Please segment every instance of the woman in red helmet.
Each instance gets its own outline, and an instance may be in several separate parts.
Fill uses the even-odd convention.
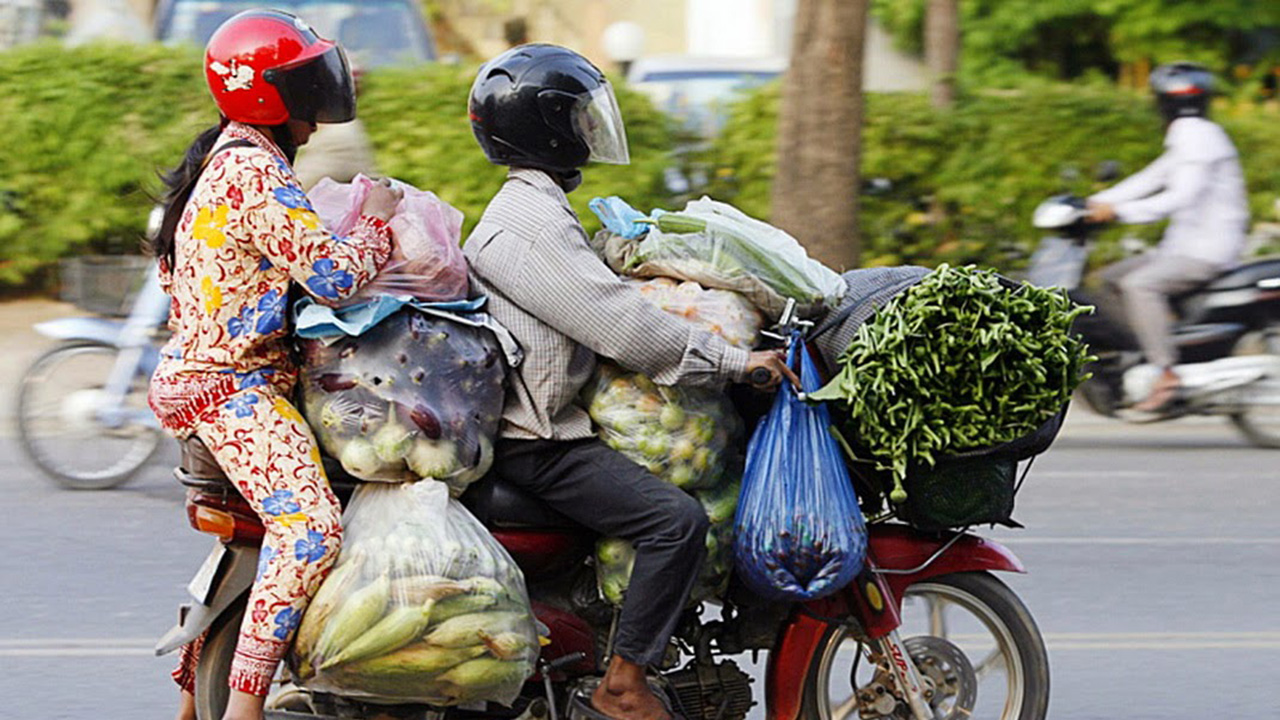
[[[318,123],[346,122],[356,117],[353,83],[344,52],[292,15],[275,11],[247,11],[230,19],[209,39],[205,61],[207,83],[222,116],[220,124],[202,134],[189,149],[182,165],[167,177],[165,218],[154,244],[163,282],[174,300],[169,321],[173,336],[152,379],[149,402],[164,427],[179,438],[199,437],[262,520],[267,531],[230,675],[231,694],[224,720],[262,719],[264,699],[306,606],[336,558],[340,540],[340,508],[329,487],[311,431],[288,399],[297,373],[287,351],[287,299],[295,286],[324,302],[335,302],[357,291],[372,278],[391,251],[388,223],[400,196],[385,186],[374,187],[364,205],[362,218],[348,237],[337,237],[324,228],[299,185],[291,163]],[[173,675],[183,690],[180,720],[194,720],[194,676],[202,639],[183,648],[181,665]]]

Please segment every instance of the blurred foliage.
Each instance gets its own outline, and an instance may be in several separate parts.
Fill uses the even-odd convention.
[[[0,287],[22,284],[58,258],[78,251],[117,253],[137,251],[153,194],[161,190],[156,169],[176,164],[198,128],[214,123],[217,117],[206,94],[199,55],[158,47],[84,47],[70,52],[55,44],[41,44],[0,53],[0,118],[4,119],[5,139],[0,145]]]
[[[889,192],[866,192],[862,202],[862,265],[977,263],[1012,269],[1020,264],[1041,236],[1030,224],[1035,205],[1056,193],[1088,194],[1104,187],[1094,179],[1095,167],[1108,160],[1119,161],[1126,175],[1138,170],[1162,152],[1162,128],[1150,102],[1144,95],[1103,87],[1039,83],[1014,90],[964,96],[950,113],[934,111],[923,94],[873,94],[868,97],[863,144],[863,178],[869,183],[878,178],[892,181]],[[769,217],[770,185],[776,160],[773,148],[779,90],[775,83],[737,105],[722,136],[704,158],[715,170],[709,192],[757,217]],[[1280,147],[1275,142],[1276,113],[1256,106],[1221,103],[1215,111],[1241,151],[1255,220],[1274,220],[1274,202],[1280,192]],[[1103,262],[1119,254],[1113,242],[1122,232],[1153,240],[1159,237],[1160,226],[1110,230],[1093,261]]]
[[[200,56],[193,51],[154,46],[89,46],[70,50],[48,43],[0,53],[0,118],[4,119],[6,138],[0,145],[0,289],[36,284],[60,257],[87,252],[112,254],[138,252],[151,204],[162,188],[157,173],[176,165],[197,132],[218,120],[204,82]],[[433,191],[465,213],[468,231],[502,182],[505,170],[489,165],[471,134],[465,105],[474,69],[440,65],[410,70],[380,70],[366,75],[360,109],[384,172]],[[644,208],[663,205],[661,174],[671,145],[666,120],[642,96],[622,90],[619,96],[631,141],[632,166],[590,166],[583,186],[569,197],[589,228],[597,226],[585,203],[596,194],[622,194]]]
[[[1274,65],[1280,46],[1280,3],[1249,0],[989,0],[961,0],[962,78],[982,85],[1005,84],[1028,71],[1057,78],[1076,78],[1095,71],[1114,76],[1120,63],[1147,60],[1159,62],[1190,60],[1202,62],[1236,80],[1237,64]],[[873,0],[872,11],[904,50],[922,52],[924,15],[927,0]]]

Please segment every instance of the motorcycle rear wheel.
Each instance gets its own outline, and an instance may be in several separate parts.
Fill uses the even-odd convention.
[[[202,649],[196,671],[195,690],[196,711],[198,720],[221,720],[229,703],[230,690],[228,683],[231,667],[247,605],[247,599],[242,599],[231,605],[211,626]]]
[[[999,685],[982,685],[984,692],[977,692],[979,707],[972,708],[974,720],[1044,720],[1047,713],[1050,679],[1047,652],[1036,623],[1020,599],[1003,582],[985,571],[940,576],[911,586],[906,592],[901,635],[911,653],[911,638],[928,637],[942,638],[967,656],[974,672],[983,676],[1002,669],[1006,678],[1006,692],[998,714],[982,703],[990,695],[985,689]],[[818,720],[851,720],[862,717],[858,712],[857,689],[866,686],[874,669],[864,658],[858,677],[851,678],[853,664],[848,651],[858,652],[862,649],[846,627],[829,629],[806,675],[803,717]],[[959,626],[950,624],[957,618],[947,616],[947,607],[964,611],[968,615]],[[951,709],[949,714],[943,706],[943,718],[968,717],[966,709]],[[989,634],[990,650],[978,634],[968,631],[983,629]],[[891,717],[911,718],[902,703]]]
[[[20,444],[27,458],[63,489],[84,490],[110,489],[126,482],[144,467],[159,446],[160,434],[155,428],[131,424],[112,430],[100,424],[94,417],[96,400],[101,395],[119,351],[110,345],[93,342],[72,342],[57,346],[37,359],[23,375],[18,391],[16,419]],[[145,411],[145,378],[135,378],[135,385],[126,398],[128,409]]]

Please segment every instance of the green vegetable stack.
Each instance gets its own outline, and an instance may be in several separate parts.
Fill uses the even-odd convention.
[[[912,467],[933,464],[945,455],[988,448],[1025,437],[1062,410],[1076,386],[1086,378],[1082,368],[1091,359],[1082,340],[1070,332],[1073,319],[1092,309],[1075,305],[1063,292],[1028,285],[1009,287],[992,271],[942,265],[892,300],[861,327],[840,360],[840,374],[810,399],[835,401],[832,416],[860,450],[870,455],[880,469],[892,471],[894,483],[891,499],[899,504],[907,498],[902,482]]]
[[[448,494],[446,485],[432,480],[409,484],[361,486],[344,517],[344,544],[337,563],[306,611],[295,639],[290,665],[298,682],[311,690],[388,702],[424,702],[443,706],[475,701],[511,702],[533,671],[539,645],[521,572],[487,531]]]
[[[655,475],[697,497],[707,511],[713,526],[707,537],[708,557],[692,597],[695,601],[714,596],[723,590],[731,572],[733,519],[737,504],[741,464],[742,427],[733,406],[720,388],[660,386],[642,374],[628,372],[611,364],[601,363],[595,382],[588,385],[585,401],[603,441]],[[760,317],[740,296],[720,290],[704,290],[695,283],[658,278],[644,283],[640,290],[657,306],[712,331],[733,343],[750,348],[760,329]],[[634,550],[627,541],[610,537],[597,544],[596,564],[601,593],[611,603],[622,604],[634,561]],[[725,306],[740,306],[733,312],[725,312]]]

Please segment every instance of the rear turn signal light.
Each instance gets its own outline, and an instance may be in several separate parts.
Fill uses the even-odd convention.
[[[191,521],[194,527],[201,532],[217,536],[226,542],[232,541],[236,534],[236,518],[229,513],[202,506],[193,506]]]

